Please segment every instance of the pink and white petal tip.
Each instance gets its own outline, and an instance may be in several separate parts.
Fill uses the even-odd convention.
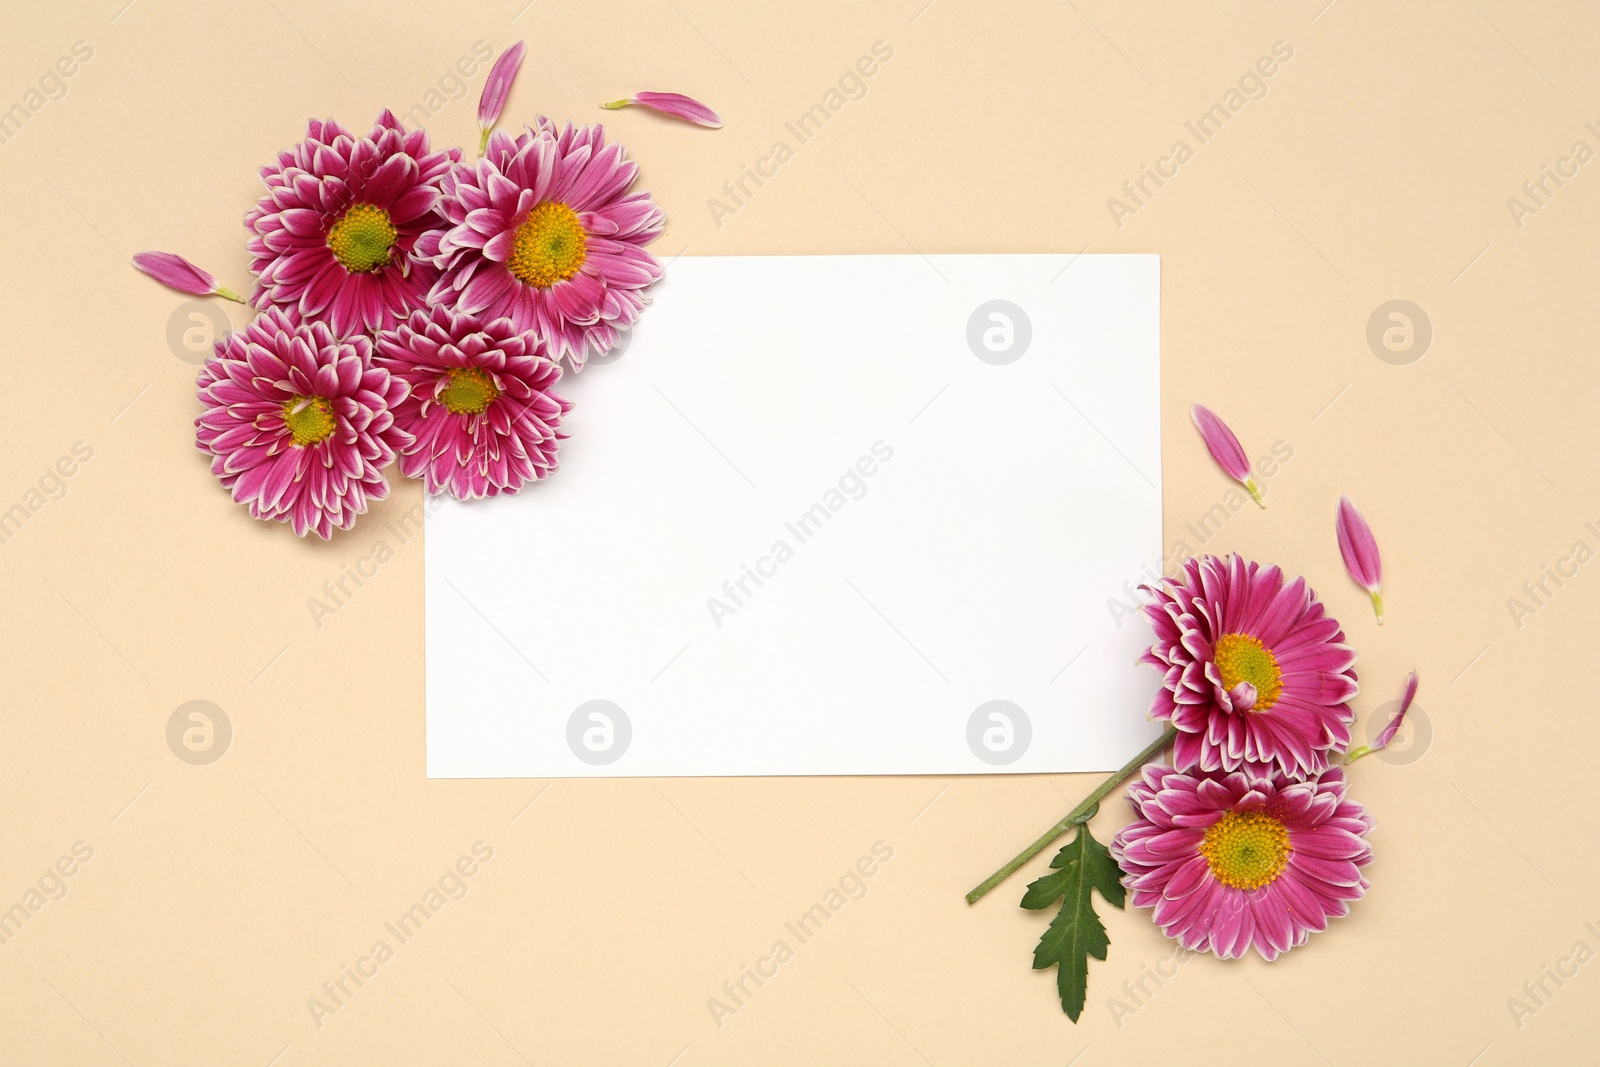
[[[491,132],[501,117],[514,81],[522,63],[526,49],[525,42],[519,41],[499,55],[490,71],[481,94],[478,110],[478,121],[481,131],[479,155],[484,153]]]
[[[682,94],[644,91],[623,99],[600,104],[603,109],[614,110],[632,105],[643,107],[711,129],[721,128],[724,124],[717,113],[703,103]]]
[[[1203,405],[1193,404],[1191,408],[1191,417],[1202,436],[1203,441],[1211,455],[1224,472],[1243,486],[1260,507],[1266,507],[1259,487],[1252,475],[1250,462],[1237,437],[1220,417]]]
[[[1384,620],[1381,590],[1382,578],[1380,553],[1370,526],[1348,497],[1340,496],[1336,521],[1336,535],[1342,558],[1348,571],[1355,582],[1368,592],[1372,600],[1378,623],[1382,624]]]
[[[176,254],[156,251],[136,253],[131,260],[133,267],[174,290],[200,296],[216,295],[242,303],[246,302],[243,297],[231,290],[220,286],[213,275]]]

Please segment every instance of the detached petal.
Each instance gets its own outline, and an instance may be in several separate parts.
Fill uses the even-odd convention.
[[[1412,671],[1409,675],[1399,711],[1373,742],[1371,750],[1375,752],[1383,749],[1393,740],[1414,700],[1419,684],[1417,671]]]
[[[1336,535],[1345,566],[1354,580],[1372,596],[1379,624],[1383,621],[1381,594],[1381,559],[1371,528],[1347,496],[1340,496],[1336,522]]]
[[[525,52],[525,42],[519,41],[501,54],[489,72],[480,100],[478,111],[478,122],[483,133],[483,141],[486,145],[489,132],[497,123],[504,109],[514,80],[520,68]]]
[[[1239,441],[1232,431],[1214,412],[1200,404],[1192,404],[1191,416],[1213,458],[1225,473],[1242,484],[1261,507],[1266,507],[1251,473],[1251,465]]]
[[[200,296],[219,295],[242,302],[242,298],[218,285],[217,280],[213,275],[175,254],[164,252],[139,252],[132,257],[132,264],[137,269],[165,285],[178,291]]]
[[[603,103],[601,107],[607,109],[617,109],[631,105],[640,106],[708,128],[721,128],[723,124],[721,119],[711,108],[685,95],[674,93],[646,92],[637,93],[626,99]]]

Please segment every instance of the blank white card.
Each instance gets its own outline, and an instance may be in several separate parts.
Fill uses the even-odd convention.
[[[673,261],[626,345],[557,386],[574,402],[556,474],[510,498],[438,506],[426,524],[426,766],[430,777],[533,777],[995,773],[1110,770],[1158,735],[1146,714],[1159,675],[1134,661],[1151,633],[1131,610],[1129,588],[1160,569],[1159,258],[1145,255],[954,255],[683,258]]]

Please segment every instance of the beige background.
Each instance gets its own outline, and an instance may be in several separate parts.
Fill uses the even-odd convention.
[[[1579,540],[1600,550],[1594,349],[1600,163],[1590,162],[1518,225],[1506,203],[1600,126],[1593,5],[1469,0],[1234,5],[1202,16],[1161,4],[905,2],[756,5],[694,0],[466,4],[98,1],[76,5],[10,4],[0,45],[0,108],[21,101],[79,40],[93,53],[0,149],[0,318],[6,333],[0,507],[44,503],[0,548],[5,738],[0,750],[0,909],[21,901],[78,841],[93,854],[0,950],[0,1062],[26,1064],[628,1063],[645,1065],[1191,1062],[1537,1064],[1591,1062],[1600,963],[1529,1001],[1521,986],[1600,947],[1593,681],[1600,563],[1562,564]],[[1405,670],[1417,667],[1433,741],[1421,760],[1363,761],[1353,787],[1377,818],[1370,892],[1349,918],[1275,965],[1196,958],[1137,1002],[1118,987],[1161,965],[1170,948],[1142,911],[1111,914],[1112,958],[1094,966],[1084,1020],[1071,1026],[1029,956],[1046,919],[1017,909],[1023,876],[972,910],[961,894],[1094,785],[1094,777],[428,782],[423,777],[421,546],[415,539],[318,629],[306,601],[370,550],[384,520],[421,502],[415,482],[331,545],[251,521],[214,482],[192,443],[194,357],[165,339],[183,300],[132,272],[124,258],[143,248],[180,251],[240,288],[248,282],[241,217],[259,191],[255,168],[322,114],[364,127],[381,106],[428,111],[436,141],[470,141],[482,68],[450,100],[451,68],[480,41],[496,51],[522,37],[531,47],[508,114],[599,120],[594,104],[642,88],[688,91],[720,109],[728,128],[713,134],[630,112],[609,117],[671,221],[657,253],[1156,251],[1163,257],[1167,541],[1279,561],[1310,576],[1361,652],[1362,717],[1397,697]],[[1186,418],[1194,399],[1218,408],[1257,456],[1281,440],[1294,456],[1269,483],[1271,510],[1243,510],[1206,542],[1184,529],[1228,493]],[[880,840],[894,858],[720,1028],[706,1006]],[[1338,562],[1331,517],[1341,490],[1364,507],[1384,551],[1390,621],[1381,631]],[[1435,329],[1426,357],[1405,367],[1379,361],[1364,339],[1368,316],[1391,298],[1417,302]],[[192,767],[167,747],[167,719],[192,698],[223,707],[235,734],[222,760]],[[804,146],[784,130],[879,40],[894,57]],[[1280,40],[1294,55],[1207,144],[1184,130]],[[409,943],[384,930],[481,840],[494,854]],[[1195,156],[1118,227],[1105,202],[1182,137]],[[782,138],[795,156],[719,226],[706,202]],[[383,937],[396,951],[319,1028],[306,1003]],[[1517,621],[1507,600],[1558,564],[1577,574]],[[78,441],[93,453],[47,497],[27,495]],[[1117,801],[1095,823],[1103,837],[1128,817]]]

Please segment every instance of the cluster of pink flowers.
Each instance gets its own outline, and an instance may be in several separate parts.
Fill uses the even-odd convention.
[[[1062,1010],[1076,1023],[1087,997],[1088,960],[1106,960],[1110,941],[1092,905],[1093,892],[1118,909],[1131,891],[1134,906],[1151,909],[1153,921],[1186,950],[1234,960],[1253,950],[1270,962],[1345,915],[1369,886],[1362,873],[1374,857],[1367,839],[1374,821],[1349,794],[1345,767],[1393,744],[1418,691],[1417,673],[1411,671],[1398,710],[1367,745],[1351,748],[1356,652],[1305,580],[1237,556],[1187,558],[1177,573],[1141,587],[1155,639],[1139,660],[1163,672],[1149,715],[1167,728],[1039,838],[966,895],[973,905],[1060,836],[1076,831],[1043,876],[1031,883],[1020,904],[1031,911],[1061,905],[1034,952],[1034,968],[1055,967]],[[1347,497],[1340,497],[1334,526],[1340,554],[1352,579],[1371,596],[1378,624],[1383,623],[1380,556],[1372,530]],[[1223,471],[1265,509],[1264,493],[1241,443],[1219,416],[1198,404],[1190,412],[1209,452]],[[1095,840],[1088,826],[1104,796],[1143,769],[1126,793],[1135,817],[1105,847]],[[1170,762],[1145,765],[1170,748]]]
[[[366,133],[313,118],[304,139],[260,169],[267,192],[245,218],[255,285],[247,301],[260,312],[248,329],[221,339],[199,376],[197,442],[225,487],[258,518],[289,523],[299,535],[345,529],[389,490],[382,468],[397,459],[405,476],[423,478],[428,491],[468,499],[510,493],[555,471],[569,401],[555,390],[565,364],[574,374],[613,346],[638,318],[664,268],[644,246],[662,233],[665,216],[646,193],[631,190],[639,169],[599,126],[559,126],[543,116],[515,136],[495,129],[524,53],[521,42],[504,52],[489,73],[480,104],[481,159],[465,163],[460,148],[433,149],[425,129],[408,130],[386,109]],[[174,289],[244,301],[205,271],[170,253],[140,253],[134,265]],[[716,115],[688,98],[646,93],[627,100],[707,126]]]
[[[1165,672],[1150,714],[1174,727],[1173,766],[1150,766],[1127,793],[1136,817],[1110,845],[1136,906],[1153,907],[1156,924],[1187,948],[1233,959],[1253,947],[1269,961],[1343,914],[1368,885],[1359,872],[1372,858],[1365,837],[1373,821],[1346,793],[1345,771],[1330,758],[1349,748],[1354,713],[1348,701],[1356,694],[1355,652],[1304,581],[1236,556],[1191,558],[1176,578],[1146,589],[1154,601],[1144,609],[1155,629],[1155,642],[1141,659]]]
[[[1323,929],[1368,888],[1360,870],[1373,858],[1365,837],[1374,822],[1348,794],[1343,766],[1392,742],[1417,690],[1416,674],[1410,676],[1399,712],[1369,747],[1351,750],[1356,652],[1304,580],[1235,556],[1191,558],[1176,577],[1143,588],[1152,601],[1143,609],[1153,625],[1156,640],[1140,660],[1164,672],[1150,715],[1172,729],[1172,766],[1149,766],[1127,794],[1136,819],[1118,834],[1110,848],[1136,905],[1153,908],[1156,924],[1187,948],[1236,959],[1252,947],[1269,961]],[[1340,499],[1336,521],[1337,542],[1351,576],[1371,595],[1382,623],[1378,550],[1371,530],[1347,498]],[[1191,414],[1217,464],[1265,507],[1242,446],[1220,417],[1197,404]]]

